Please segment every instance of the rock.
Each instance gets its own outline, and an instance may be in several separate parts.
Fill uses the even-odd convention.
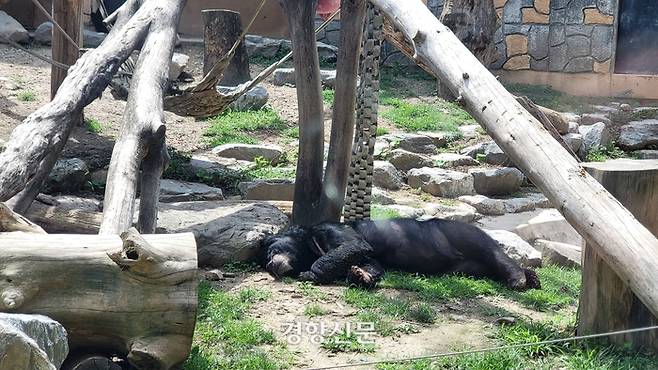
[[[186,68],[190,58],[188,55],[180,53],[174,52],[171,60],[169,66],[169,72],[168,77],[170,81],[174,81],[178,79],[180,75]]]
[[[44,22],[38,26],[34,32],[33,37],[34,41],[41,44],[50,45],[52,41],[52,34],[53,26],[51,22]]]
[[[47,179],[45,185],[46,192],[52,193],[59,192],[73,192],[79,190],[85,183],[89,172],[87,164],[82,160],[78,158],[73,158],[71,159],[63,159],[56,162]]]
[[[59,369],[67,356],[69,351],[67,333],[61,324],[45,316],[39,315],[33,315],[0,313],[0,370],[52,370]]]
[[[390,205],[385,207],[397,213],[400,217],[407,218],[417,218],[421,217],[425,214],[424,209],[417,208],[405,205]]]
[[[651,148],[658,145],[658,120],[654,119],[649,119],[647,120],[630,122],[630,123],[621,127],[618,143],[621,148],[632,150]]]
[[[524,240],[531,243],[538,239],[542,239],[576,245],[581,245],[582,241],[582,237],[569,224],[556,209],[549,209],[544,211],[535,217],[516,227],[515,232]]]
[[[599,147],[604,147],[608,145],[612,142],[612,136],[609,130],[603,122],[599,122],[592,125],[584,126],[579,126],[579,131],[583,138],[578,154],[583,160],[592,148]]]
[[[633,110],[633,109],[629,104],[625,103],[624,104],[620,104],[619,109],[625,112],[632,112]]]
[[[212,281],[216,281],[223,280],[224,276],[222,272],[218,269],[213,269],[206,271],[203,273],[203,277],[205,280]]]
[[[463,166],[475,166],[480,165],[478,161],[469,156],[453,153],[441,153],[431,157],[437,166],[442,167],[449,168]]]
[[[536,208],[536,203],[533,199],[525,198],[512,198],[503,200],[504,208],[507,213],[517,213],[531,211]]]
[[[105,186],[107,182],[108,168],[103,168],[94,171],[90,173],[90,177],[89,175],[90,180],[94,186],[99,186],[103,187]]]
[[[99,32],[95,32],[90,30],[84,29],[83,32],[83,43],[84,47],[89,48],[95,48],[99,46],[104,40],[107,34]]]
[[[640,150],[632,152],[632,154],[635,158],[642,159],[658,159],[658,150]],[[0,142],[0,146],[1,148],[1,144]]]
[[[0,11],[0,42],[4,43],[3,39],[8,39],[15,42],[21,43],[25,43],[29,42],[29,33],[20,23],[3,11]]]
[[[507,165],[511,163],[510,159],[494,141],[487,142],[478,144],[462,149],[461,153],[469,156],[477,160],[482,160],[486,163],[494,165]]]
[[[583,137],[581,134],[575,133],[568,133],[564,135],[561,135],[565,142],[571,149],[574,153],[577,153],[581,146],[583,141]]]
[[[591,125],[595,124],[599,122],[603,122],[606,126],[610,126],[612,123],[611,121],[606,115],[602,114],[583,114],[580,119],[579,124],[582,125]]]
[[[576,268],[581,266],[581,258],[582,248],[579,246],[563,243],[540,239],[537,239],[534,244],[535,247],[542,252],[545,261],[549,264],[551,264],[569,268]]]
[[[223,144],[212,149],[212,153],[220,157],[231,158],[247,161],[254,161],[258,158],[261,157],[269,161],[275,165],[283,153],[283,149],[281,147],[273,145],[264,145],[242,144],[237,144]]]
[[[512,167],[506,167],[504,168],[489,169],[483,168],[472,169],[468,171],[473,177],[473,182],[475,190],[478,194],[487,195],[505,195],[513,193],[519,190],[524,178],[523,173],[517,169]]]
[[[266,88],[261,85],[257,85],[238,98],[237,100],[230,105],[231,110],[241,111],[258,110],[265,106],[269,99],[269,94]],[[238,88],[236,87],[219,86],[218,89],[220,93],[227,94]]]
[[[463,138],[467,140],[479,137],[480,136],[479,131],[482,127],[478,125],[462,125],[464,126],[459,126],[458,128],[461,133]]]
[[[200,266],[220,267],[225,263],[231,261],[250,261],[255,260],[260,249],[262,239],[269,234],[275,234],[286,228],[289,222],[286,215],[274,206],[265,203],[198,201],[200,202],[160,203],[160,210],[157,233],[171,233],[192,232],[196,239]]]
[[[294,68],[279,68],[274,71],[273,76],[273,84],[279,86],[287,85],[296,86],[296,81],[295,72]],[[321,70],[321,81],[323,86],[333,88],[335,82],[336,72],[335,70]]]
[[[396,203],[395,199],[390,196],[387,192],[379,188],[375,187],[373,187],[371,196],[372,198],[372,202],[376,204],[387,205],[391,205]]]
[[[501,317],[495,320],[496,324],[503,326],[506,325],[512,325],[516,324],[517,320],[516,318],[512,317]]]
[[[84,198],[68,195],[63,195],[53,196],[45,194],[38,194],[36,198],[39,202],[49,205],[58,207],[60,209],[67,211],[102,212],[102,203],[100,200],[89,198]]]
[[[424,191],[436,196],[452,198],[464,195],[469,195],[474,193],[473,182],[473,177],[465,173],[444,169],[423,167],[410,170],[408,173],[408,184],[413,188],[419,188]]]
[[[467,196],[462,196],[457,199],[472,206],[481,214],[486,215],[502,215],[506,213],[505,205],[503,201],[498,199],[492,199],[482,195],[471,195]]]
[[[257,180],[249,182],[242,182],[238,184],[238,188],[243,196],[243,199],[252,200],[292,201],[294,197],[294,192],[295,184],[293,180],[283,179],[274,179],[272,180]]]
[[[546,196],[544,194],[540,193],[528,193],[525,195],[527,199],[531,199],[535,204],[535,208],[551,208],[552,206],[550,202]]]
[[[429,158],[423,155],[412,153],[402,149],[395,149],[391,151],[389,161],[396,168],[401,171],[406,172],[414,168],[429,167],[433,166],[433,161]]]
[[[255,166],[253,162],[231,158],[220,157],[210,152],[208,153],[194,154],[189,162],[189,166],[196,172],[202,171],[203,172],[213,172],[236,171],[240,171]]]
[[[569,124],[568,132],[571,133],[578,133],[579,124],[576,122],[570,121]]]
[[[517,235],[511,232],[503,230],[483,230],[490,236],[491,236],[504,251],[507,255],[522,266],[527,267],[540,267],[542,263],[542,254],[537,250]]]
[[[379,137],[378,137],[375,142],[374,152],[373,154],[374,158],[380,159],[385,157],[389,155],[392,150],[394,149],[392,143],[386,140]]]
[[[424,154],[435,154],[437,151],[437,147],[434,140],[428,136],[416,134],[402,134],[390,135],[394,138],[388,141],[393,141],[397,144],[396,147],[413,153]]]
[[[210,200],[223,200],[224,197],[221,189],[198,183],[175,180],[163,179],[160,184],[160,202],[170,203],[175,202]]]
[[[453,136],[454,138],[454,133],[438,132],[430,132],[422,131],[417,134],[429,137],[437,148],[441,148],[446,147],[449,141],[454,141]]]
[[[426,205],[424,208],[425,212],[425,217],[435,217],[468,223],[473,222],[476,218],[477,214],[477,210],[473,207],[467,204],[460,202],[456,202],[453,204],[431,203]]]
[[[402,177],[396,168],[391,163],[384,161],[374,161],[373,176],[373,183],[374,185],[385,189],[394,190],[400,189],[403,185]]]
[[[4,151],[6,147],[6,142],[4,140],[0,139],[0,153]]]
[[[275,57],[281,48],[284,40],[280,39],[275,39],[254,35],[247,35],[245,39],[245,45],[249,56],[262,56],[266,58],[271,58]]]

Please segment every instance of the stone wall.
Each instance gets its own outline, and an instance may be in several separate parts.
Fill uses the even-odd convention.
[[[575,73],[580,72],[610,73],[613,46],[613,28],[616,0],[494,0],[497,11],[502,20],[501,25],[496,34],[497,58],[491,68],[513,71],[526,70]]]

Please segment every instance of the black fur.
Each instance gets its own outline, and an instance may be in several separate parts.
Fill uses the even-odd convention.
[[[383,274],[385,268],[428,274],[443,274],[458,273],[476,277],[485,277],[500,281],[514,289],[539,288],[539,280],[533,271],[524,269],[506,255],[492,238],[477,227],[460,222],[438,219],[420,221],[412,219],[399,218],[379,221],[358,221],[347,225],[326,223],[308,228],[295,227],[280,235],[268,238],[263,245],[267,248],[267,269],[276,276],[289,275],[321,283],[325,283],[346,278],[348,282],[363,286],[374,286]]]

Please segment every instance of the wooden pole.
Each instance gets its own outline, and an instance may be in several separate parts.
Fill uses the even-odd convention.
[[[335,85],[335,94],[329,151],[320,208],[324,214],[325,221],[339,222],[343,207],[348,177],[355,126],[356,93],[360,51],[365,17],[366,0],[341,0],[341,11],[344,15],[341,20],[340,38],[337,65],[337,75]]]
[[[83,0],[59,0],[53,1],[52,10],[52,17],[78,45],[73,45],[58,28],[53,26],[52,45],[52,59],[57,62],[72,66],[77,60],[79,56],[79,48],[82,47],[82,18],[83,14],[82,10]],[[51,66],[51,99],[54,98],[56,93],[66,76],[68,72],[56,66]]]
[[[658,271],[658,239],[580,166],[578,162],[561,147],[532,115],[526,111],[500,83],[436,17],[420,1],[370,0],[388,16],[413,45],[415,58],[423,62],[462,99],[466,108],[513,161],[562,213],[569,222],[589,244],[600,246],[596,251],[632,290],[654,315],[658,315],[658,286],[655,282],[655,275]]]
[[[299,156],[297,167],[292,222],[301,225],[312,225],[322,221],[322,214],[319,209],[319,205],[322,192],[322,180],[324,140],[323,103],[322,97],[319,62],[314,30],[314,19],[317,0],[284,0],[283,5],[288,17],[293,49],[293,57],[296,79],[299,119]]]
[[[578,334],[583,335],[658,325],[658,320],[598,254],[599,247],[594,247],[590,244],[583,249],[582,273],[583,277],[579,307]],[[622,159],[599,163],[584,163],[583,167],[625,206],[641,223],[658,236],[658,160],[635,160]],[[636,348],[643,348],[658,352],[658,332],[654,331],[643,332],[610,337],[609,340],[620,345],[631,344]]]
[[[204,61],[203,70],[205,75],[210,71],[217,61],[226,55],[242,34],[242,29],[240,13],[234,11],[222,9],[202,10],[202,16],[204,27]],[[249,60],[244,41],[238,47],[233,57],[224,72],[219,84],[223,86],[236,86],[247,81],[251,80],[249,68]]]

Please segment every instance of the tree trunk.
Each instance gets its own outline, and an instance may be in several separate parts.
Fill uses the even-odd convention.
[[[242,33],[242,29],[240,13],[235,11],[219,9],[202,10],[202,15],[204,26],[204,75],[208,74],[217,61],[227,54],[234,44],[240,37]],[[247,81],[251,80],[249,69],[249,61],[248,56],[244,42],[242,42],[235,52],[235,54],[226,68],[219,84],[223,86],[236,86]]]
[[[557,143],[536,119],[521,106],[515,99],[445,26],[441,24],[421,2],[402,2],[394,0],[370,0],[388,16],[413,44],[417,58],[429,66],[439,78],[462,96],[466,108],[479,123],[484,126],[495,141],[525,174],[560,210],[572,226],[591,244],[600,246],[596,251],[629,286],[654,315],[658,313],[658,287],[653,276],[658,269],[658,241],[654,235],[636,220],[632,214],[626,209],[580,166],[578,162]]]
[[[156,227],[160,177],[168,163],[169,158],[166,151],[163,103],[163,89],[166,85],[169,65],[175,44],[177,25],[185,0],[166,0],[157,2],[162,5],[154,10],[150,31],[143,45],[131,83],[131,89],[123,118],[123,122],[113,152],[109,168],[105,196],[103,221],[100,234],[119,234],[132,226],[138,175],[141,176],[141,193],[139,229],[143,233],[154,233]],[[141,174],[138,170],[144,160]]]
[[[579,309],[578,333],[583,335],[658,325],[658,320],[598,254],[599,247],[588,245],[583,249],[583,261],[582,265],[583,279]],[[584,163],[583,167],[622,203],[641,223],[658,236],[658,213],[655,208],[658,203],[658,160],[629,160],[623,159],[599,163]],[[643,348],[658,352],[658,331],[647,331],[638,333],[614,336],[608,339],[613,342],[622,345],[629,343],[635,348]]]
[[[105,353],[126,356],[129,362],[138,369],[168,369],[183,362],[189,355],[194,328],[197,304],[197,267],[196,246],[193,234],[157,235],[141,236],[133,229],[120,238],[116,236],[51,235],[16,233],[0,233],[0,310],[14,313],[43,314],[61,323],[67,330],[71,352]]]
[[[318,0],[284,0],[283,4],[288,18],[292,42],[293,56],[296,78],[299,119],[299,157],[297,165],[292,223],[303,225],[312,225],[322,221],[322,213],[319,207],[322,190],[322,184],[324,137],[323,104],[321,89],[319,62],[314,30],[315,8]]]
[[[82,10],[83,4],[83,0],[61,0],[52,2],[52,14],[53,18],[77,44],[77,46],[72,43],[60,30],[53,25],[52,36],[52,59],[57,62],[73,66],[79,57],[79,48],[82,47],[82,18],[83,14]],[[53,65],[51,68],[51,99],[54,98],[61,84],[67,75],[67,71]]]
[[[45,234],[45,232],[42,228],[20,215],[14,212],[1,202],[0,205],[0,233],[5,232],[13,232],[17,231],[35,233],[40,233]]]
[[[335,96],[332,121],[330,144],[320,209],[324,212],[324,221],[339,222],[343,208],[348,177],[355,126],[356,93],[360,51],[364,25],[366,4],[367,0],[343,0],[341,4],[341,11],[344,15],[341,20],[340,39],[337,64],[337,74],[335,84]]]

